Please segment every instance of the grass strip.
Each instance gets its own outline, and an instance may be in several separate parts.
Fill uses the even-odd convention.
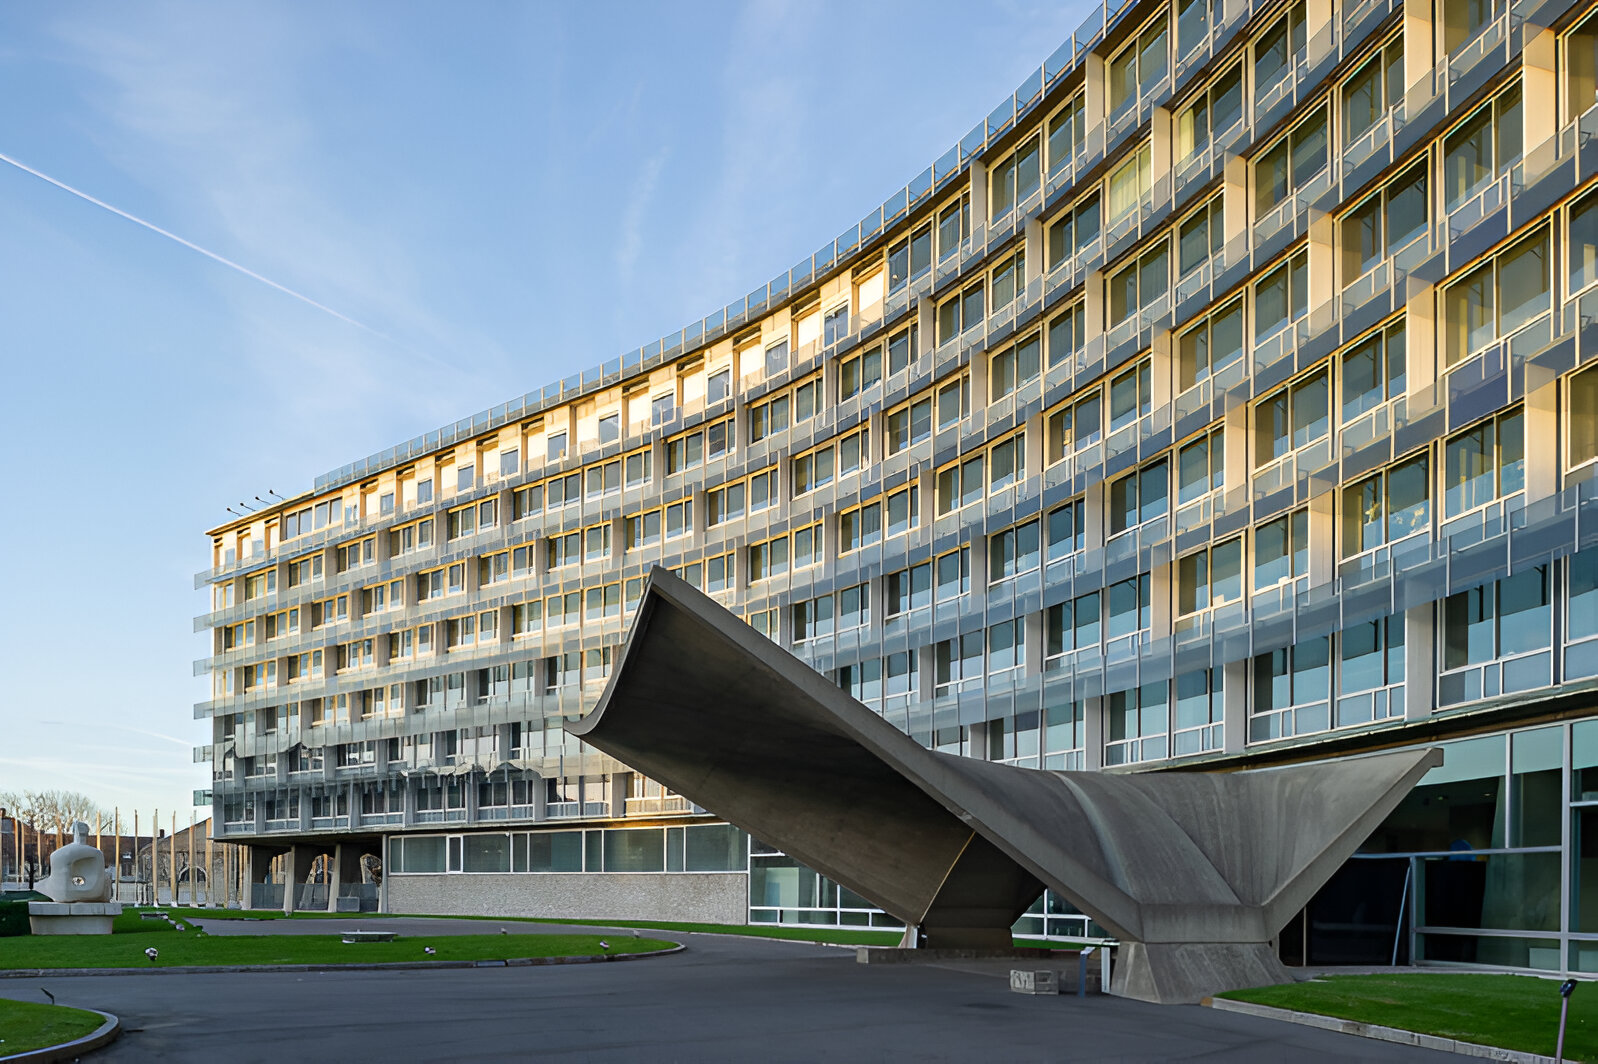
[[[89,1035],[106,1022],[100,1015],[85,1010],[47,1004],[0,999],[0,1056],[8,1056],[64,1043]]]
[[[1430,1034],[1479,1044],[1553,1056],[1560,1012],[1559,980],[1514,974],[1418,973],[1330,976],[1308,982],[1227,992],[1220,997]],[[1571,999],[1565,1046],[1566,1060],[1598,1060],[1598,987],[1580,985]]]
[[[471,961],[632,953],[670,948],[675,943],[649,938],[610,936],[608,951],[600,947],[600,935],[493,934],[450,936],[402,936],[391,942],[342,943],[337,935],[249,935],[211,936],[199,931],[139,930],[103,936],[30,936],[8,940],[0,956],[0,969],[153,968],[188,966],[244,966],[298,964],[330,965],[368,963]],[[144,952],[152,947],[158,952],[153,961]]]

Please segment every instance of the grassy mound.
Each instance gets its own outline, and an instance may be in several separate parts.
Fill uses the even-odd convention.
[[[86,1036],[100,1027],[105,1021],[100,1015],[84,1010],[46,1004],[0,999],[0,1056],[7,1056],[60,1044]]]
[[[1232,991],[1221,997],[1431,1034],[1475,1043],[1553,1056],[1560,1012],[1559,980],[1529,976],[1414,972],[1410,973],[1327,977],[1305,983]],[[1582,983],[1572,996],[1564,1051],[1567,1060],[1598,1060],[1598,987]]]

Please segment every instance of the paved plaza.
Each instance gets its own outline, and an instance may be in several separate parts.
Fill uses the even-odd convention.
[[[100,1062],[477,1061],[535,1058],[577,1061],[943,1061],[1037,1060],[1416,1061],[1449,1059],[1447,1055],[1192,1006],[1158,1006],[1109,997],[1031,997],[1011,993],[1002,978],[922,965],[859,965],[852,950],[727,936],[686,935],[687,952],[626,963],[485,969],[46,977],[0,980],[0,996],[42,1001],[41,983],[63,1004],[104,1008],[122,1017],[126,1032],[118,1042],[89,1058]],[[487,921],[367,920],[212,924],[212,933],[327,933],[350,926],[399,929],[416,934],[594,930]]]

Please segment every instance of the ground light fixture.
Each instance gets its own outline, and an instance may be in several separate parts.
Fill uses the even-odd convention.
[[[1559,1027],[1556,1048],[1556,1061],[1562,1062],[1569,1001],[1577,985],[1577,981],[1573,979],[1567,979],[1561,984],[1559,991],[1561,998],[1561,1007]]]

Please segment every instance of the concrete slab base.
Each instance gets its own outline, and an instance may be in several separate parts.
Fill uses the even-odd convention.
[[[953,960],[1033,960],[1061,958],[1061,951],[1039,948],[1020,947],[999,950],[944,948],[928,948],[912,949],[892,947],[873,947],[863,946],[857,948],[857,962],[863,964],[901,964],[916,963],[935,964]],[[1076,954],[1066,953],[1074,961]]]
[[[1114,994],[1148,1002],[1170,1004],[1197,1004],[1208,996],[1228,990],[1290,983],[1295,981],[1268,943],[1157,943],[1123,942],[1111,986]]]
[[[122,913],[122,905],[118,902],[29,902],[30,927],[33,935],[96,935],[112,933],[114,918]]]

